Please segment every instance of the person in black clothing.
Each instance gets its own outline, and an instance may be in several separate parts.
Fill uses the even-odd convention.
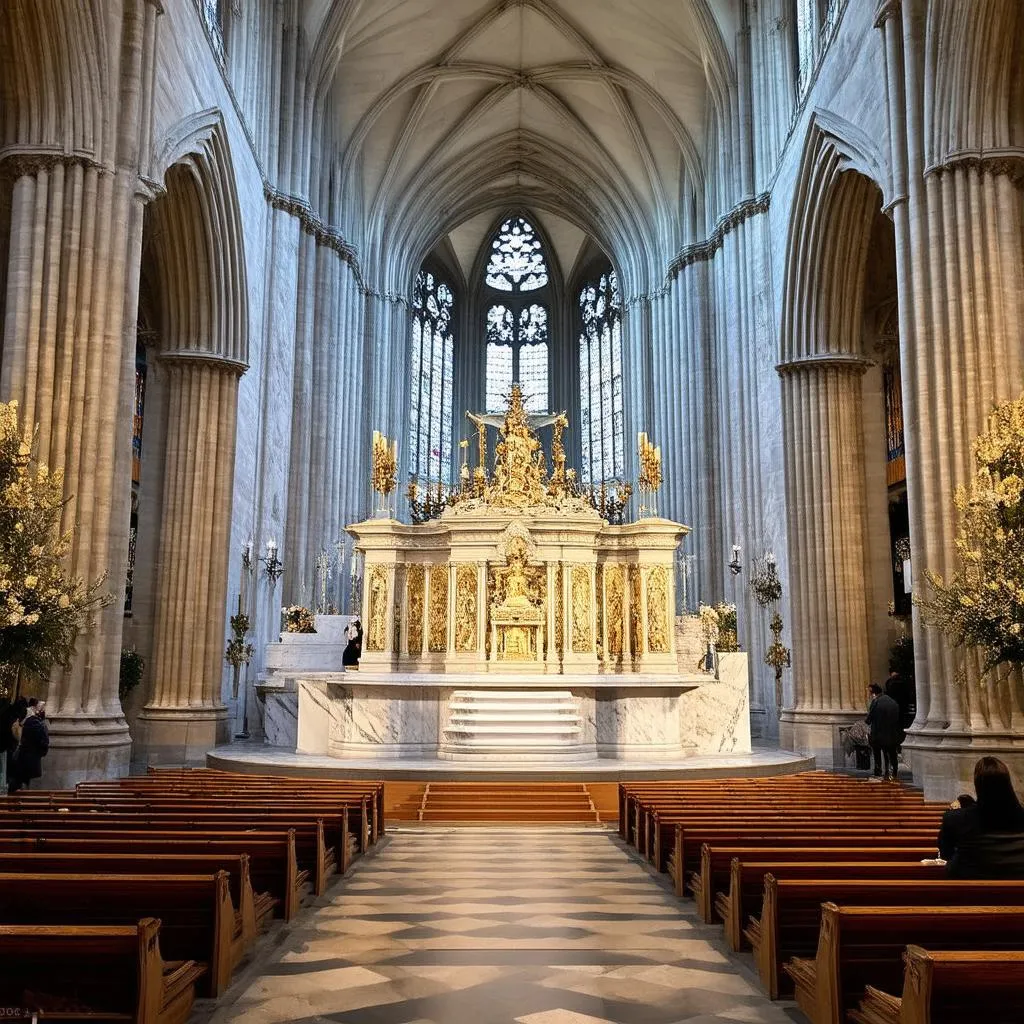
[[[48,752],[49,740],[48,729],[45,719],[44,705],[33,698],[28,703],[28,711],[23,721],[20,740],[13,759],[14,776],[12,782],[11,793],[23,787],[28,787],[29,783],[42,775],[42,759]]]
[[[974,779],[977,800],[964,805],[961,798],[959,807],[945,811],[941,825],[938,840],[939,856],[947,862],[947,873],[950,877],[966,879],[1024,879],[1024,810],[1015,792],[1007,766],[996,757],[983,757],[975,764]]]
[[[349,628],[349,639],[342,657],[342,663],[344,667],[354,666],[358,666],[361,655],[362,641],[362,628],[359,619],[354,619]]]
[[[893,698],[883,693],[880,685],[872,683],[869,689],[870,704],[865,721],[869,728],[870,743],[874,753],[874,776],[896,781],[898,769],[898,750],[902,737],[899,706]]]
[[[0,753],[6,760],[6,776],[8,792],[13,794],[15,783],[14,754],[18,746],[21,732],[21,726],[26,716],[28,709],[28,702],[24,696],[18,696],[14,701],[6,705],[0,712],[0,739],[2,739],[2,749]]]

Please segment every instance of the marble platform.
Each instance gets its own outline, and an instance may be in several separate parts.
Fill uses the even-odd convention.
[[[514,781],[518,780],[553,781],[568,779],[582,781],[634,781],[689,778],[764,777],[808,771],[815,768],[814,758],[793,752],[774,749],[758,749],[742,754],[694,755],[673,761],[634,761],[627,763],[597,757],[559,764],[520,763],[501,766],[484,762],[454,762],[437,758],[340,759],[324,755],[299,754],[292,749],[246,741],[218,747],[207,753],[207,767],[244,774],[336,778],[400,779],[414,781]]]
[[[347,760],[482,760],[505,764],[538,760],[550,764],[599,758],[635,763],[676,762],[689,756],[749,753],[750,745],[748,664],[745,652],[721,656],[717,674],[591,674],[566,677],[520,674],[506,678],[491,673],[371,672],[315,672],[282,674],[259,685],[264,707],[264,734],[269,745]],[[479,713],[467,713],[467,706],[480,707]]]

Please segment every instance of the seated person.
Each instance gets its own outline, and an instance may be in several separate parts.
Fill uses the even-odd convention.
[[[945,811],[938,840],[940,858],[947,862],[947,873],[950,877],[968,879],[1024,879],[1024,811],[1014,790],[1007,766],[996,757],[984,757],[977,762],[974,774],[976,802],[957,800],[958,807]]]
[[[343,652],[342,663],[345,667],[358,665],[361,656],[362,638],[362,628],[359,619],[354,619],[348,630],[349,639],[345,649]]]

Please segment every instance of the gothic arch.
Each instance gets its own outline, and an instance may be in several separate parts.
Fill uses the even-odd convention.
[[[144,257],[162,296],[162,321],[159,328],[164,347],[173,346],[177,351],[203,353],[244,366],[248,364],[248,296],[242,224],[234,183],[235,177],[220,111],[208,110],[189,116],[173,128],[157,149],[156,167],[166,193],[155,200],[147,211],[149,245]]]
[[[880,153],[860,130],[825,111],[815,111],[809,127],[795,192],[788,236],[779,360],[782,365],[823,355],[861,357],[863,346],[860,329],[866,254],[876,213],[884,204],[880,182],[884,180]]]

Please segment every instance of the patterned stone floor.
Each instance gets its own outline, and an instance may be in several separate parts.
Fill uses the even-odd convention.
[[[725,952],[714,929],[706,927],[610,834],[601,831],[472,829],[393,832],[384,850],[366,860],[292,933],[236,999],[213,1014],[215,1024],[335,1021],[354,1024],[652,1024],[731,1022],[785,1024],[801,1019],[792,1008],[773,1005],[763,997],[747,964]]]

